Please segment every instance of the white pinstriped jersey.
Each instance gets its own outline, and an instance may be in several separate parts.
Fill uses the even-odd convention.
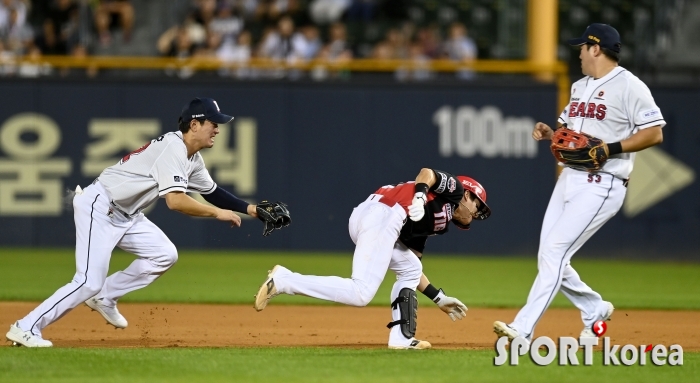
[[[195,153],[191,158],[187,158],[187,151],[181,131],[167,133],[153,140],[147,144],[122,158],[118,163],[105,169],[98,178],[100,182],[108,192],[113,203],[124,212],[131,215],[147,207],[157,199],[172,191],[191,192],[202,194],[209,194],[216,188],[216,184],[206,169],[204,162],[199,152]]]
[[[607,143],[622,141],[640,130],[656,126],[664,127],[666,123],[647,86],[637,77],[622,67],[618,66],[605,76],[598,79],[587,76],[579,80],[572,85],[570,102],[559,117],[558,121],[563,124],[567,124],[568,128],[580,132],[584,132],[601,139]],[[633,168],[635,153],[622,153],[610,157],[603,167],[602,172],[609,173],[623,179],[628,178]]]

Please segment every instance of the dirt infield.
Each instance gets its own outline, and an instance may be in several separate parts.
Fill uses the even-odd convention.
[[[46,329],[43,335],[58,347],[202,347],[301,346],[386,347],[388,332],[385,326],[391,320],[389,309],[381,307],[300,306],[271,305],[259,314],[251,306],[223,305],[135,304],[123,303],[118,306],[129,322],[127,330],[116,330],[105,322],[99,314],[84,306],[79,307]],[[700,350],[700,332],[687,330],[696,329],[700,319],[700,311],[658,311],[617,309],[607,332],[614,344],[681,344],[685,350]],[[492,331],[493,320],[510,321],[517,311],[511,309],[493,309],[471,308],[466,319],[452,323],[444,313],[435,307],[422,307],[419,312],[418,338],[430,341],[435,348],[446,349],[465,348],[492,349],[496,338]],[[539,324],[537,336],[577,336],[581,330],[580,314],[574,309],[549,309]],[[2,331],[35,307],[36,303],[14,302],[0,302],[0,323]]]

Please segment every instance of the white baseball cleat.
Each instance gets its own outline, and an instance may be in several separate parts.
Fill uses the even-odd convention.
[[[530,340],[521,336],[518,331],[511,327],[505,323],[500,321],[495,321],[493,325],[494,331],[498,336],[499,338],[505,336],[511,342],[516,338],[520,337],[526,340],[526,346],[529,350],[530,344]]]
[[[580,338],[597,338],[597,335],[589,328],[585,328],[581,331],[579,339]]]
[[[54,345],[50,341],[43,339],[41,336],[32,334],[30,331],[25,331],[20,328],[17,323],[10,326],[10,330],[7,332],[6,337],[8,340],[13,342],[13,346],[38,347],[51,347]]]
[[[88,299],[85,303],[89,308],[101,314],[107,322],[117,328],[125,329],[128,325],[128,323],[124,316],[120,314],[116,306],[112,307],[104,304],[102,298],[98,299],[97,300],[95,297]]]
[[[500,337],[507,336],[510,342],[515,338],[520,336],[517,330],[514,329],[503,322],[499,321],[495,321],[493,325],[495,333]]]
[[[409,344],[401,346],[393,345],[390,344],[388,347],[390,349],[405,349],[418,350],[429,349],[433,346],[427,341],[419,340],[413,338]]]
[[[605,315],[600,320],[607,321],[611,320],[612,315],[614,311],[614,307],[611,302],[604,301],[604,303],[607,307],[607,308]],[[580,338],[591,338],[599,336],[590,328],[585,328],[581,331],[580,336]]]
[[[267,305],[271,299],[280,294],[275,285],[273,277],[280,269],[285,269],[281,265],[277,265],[273,267],[273,269],[268,271],[268,277],[264,283],[261,286],[255,296],[255,300],[254,307],[257,311],[262,311]]]

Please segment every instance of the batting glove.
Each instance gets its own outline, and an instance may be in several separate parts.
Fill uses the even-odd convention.
[[[425,205],[427,199],[425,193],[421,192],[416,192],[413,199],[411,204],[408,208],[409,216],[411,220],[416,222],[421,220],[425,214]]]
[[[437,297],[433,300],[443,312],[447,313],[450,318],[453,322],[466,316],[466,312],[468,309],[461,301],[455,298],[451,297],[445,295],[442,289],[440,289]]]

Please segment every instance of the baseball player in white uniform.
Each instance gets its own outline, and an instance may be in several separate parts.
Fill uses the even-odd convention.
[[[580,337],[596,337],[591,328],[597,320],[609,320],[615,307],[583,282],[570,263],[571,258],[591,236],[616,214],[623,204],[628,180],[633,167],[634,153],[662,142],[662,128],[666,123],[647,86],[638,78],[618,64],[621,45],[619,33],[607,24],[591,24],[580,38],[569,40],[570,45],[579,46],[583,78],[572,85],[570,102],[558,119],[559,129],[569,129],[575,132],[583,132],[603,140],[608,158],[599,171],[591,172],[565,164],[554,189],[542,225],[538,255],[538,273],[525,305],[510,324],[498,321],[494,322],[494,331],[499,337],[506,336],[511,340],[519,336],[531,341],[536,325],[559,290],[580,310],[584,326]],[[537,122],[532,135],[535,140],[551,139],[554,131],[544,123]]]
[[[305,275],[295,273],[280,265],[274,267],[257,293],[254,308],[259,311],[263,310],[271,298],[283,293],[293,295],[298,294],[355,306],[366,306],[375,295],[388,269],[397,275],[391,294],[392,322],[387,325],[390,329],[388,347],[394,349],[427,349],[432,346],[428,341],[415,339],[417,312],[416,288],[433,301],[453,320],[461,319],[466,315],[467,307],[457,299],[446,295],[443,290],[434,287],[423,273],[421,261],[428,236],[441,235],[448,231],[451,222],[460,229],[468,230],[472,220],[483,220],[490,216],[491,210],[486,204],[486,191],[478,182],[469,177],[452,175],[442,171],[425,168],[420,171],[415,181],[385,186],[379,189],[354,209],[349,220],[349,230],[351,238],[356,245],[353,261],[351,278]]]
[[[214,146],[215,136],[219,133],[218,126],[229,122],[234,118],[220,112],[218,104],[211,98],[195,98],[184,107],[179,119],[179,131],[164,134],[124,157],[116,164],[105,169],[96,180],[83,191],[78,186],[73,201],[76,235],[76,272],[71,282],[61,288],[26,316],[12,325],[5,337],[17,345],[29,347],[51,347],[53,343],[42,338],[43,329],[83,302],[98,312],[111,324],[117,328],[127,328],[127,321],[118,311],[116,305],[119,298],[130,292],[147,286],[173,266],[178,257],[177,249],[164,233],[141,212],[158,198],[164,198],[170,209],[195,217],[212,217],[236,227],[241,226],[241,218],[234,212],[245,213],[258,218],[257,205],[251,205],[217,186],[206,169],[199,150]],[[111,254],[115,246],[138,256],[126,269],[107,276]],[[201,193],[212,206],[202,204],[188,196],[186,192]]]

